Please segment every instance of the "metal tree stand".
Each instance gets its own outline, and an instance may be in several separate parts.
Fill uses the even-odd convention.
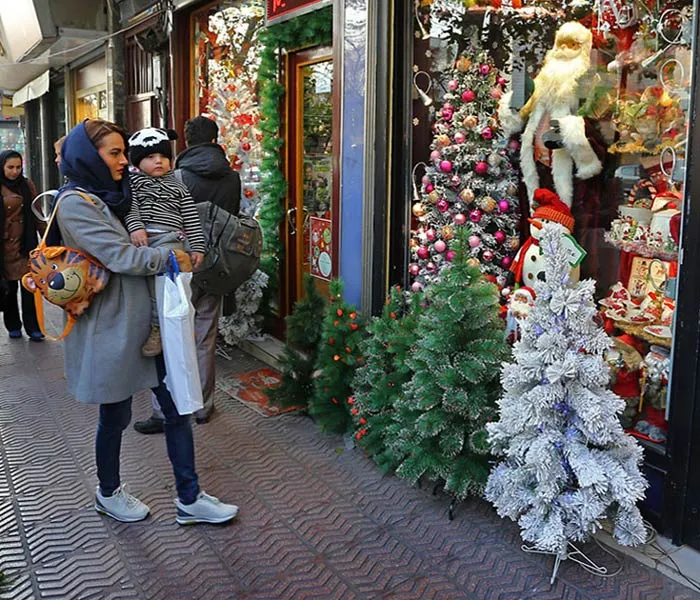
[[[562,561],[568,559],[578,564],[587,571],[595,575],[602,576],[609,576],[607,567],[599,566],[577,547],[569,541],[566,553],[562,554],[540,550],[533,546],[522,545],[521,548],[526,553],[551,555],[556,557],[550,583],[552,586],[555,580]]]

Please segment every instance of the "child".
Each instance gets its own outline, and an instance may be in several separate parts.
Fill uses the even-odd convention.
[[[178,137],[174,131],[154,128],[145,128],[133,134],[129,140],[129,158],[135,170],[129,176],[132,194],[132,208],[124,220],[134,246],[164,246],[174,249],[186,249],[190,250],[193,268],[197,269],[203,260],[205,249],[205,241],[199,217],[192,198],[188,190],[175,176],[171,169],[172,152],[170,140]],[[154,278],[148,278],[152,301],[152,314],[151,333],[142,348],[143,356],[158,356],[162,351],[155,294]]]

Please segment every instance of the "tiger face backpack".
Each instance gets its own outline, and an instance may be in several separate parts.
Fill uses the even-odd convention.
[[[39,244],[29,255],[29,272],[22,277],[22,284],[25,289],[34,295],[37,317],[41,332],[50,340],[57,341],[64,339],[70,332],[76,320],[89,306],[94,296],[106,287],[110,273],[102,264],[81,250],[62,246],[46,246],[46,240],[56,215],[63,194],[57,199],[48,222],[46,230]],[[44,322],[43,299],[64,309],[68,318],[61,336],[54,337],[46,333]],[[87,194],[76,190],[87,202],[94,202]]]

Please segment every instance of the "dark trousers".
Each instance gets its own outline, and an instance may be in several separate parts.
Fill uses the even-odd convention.
[[[164,426],[167,451],[172,465],[179,499],[185,504],[190,504],[196,500],[199,490],[198,477],[196,473],[193,436],[189,415],[182,416],[178,414],[171,396],[163,382],[166,369],[161,355],[156,360],[159,381],[159,385],[152,389],[165,416]],[[109,496],[120,486],[120,452],[123,432],[130,423],[132,397],[117,403],[100,405],[100,411],[96,439],[96,453],[97,473],[102,495]]]
[[[34,296],[22,287],[19,281],[7,281],[8,292],[4,300],[2,307],[4,325],[8,331],[21,331],[23,324],[27,334],[39,331],[34,301]],[[22,319],[20,316],[17,293],[19,287],[21,291]]]

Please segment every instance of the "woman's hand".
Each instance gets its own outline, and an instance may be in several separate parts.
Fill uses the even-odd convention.
[[[178,263],[181,272],[192,272],[192,263],[188,254],[181,250],[177,249],[172,251]]]
[[[200,252],[192,252],[191,254],[191,258],[192,266],[194,271],[197,271],[203,262],[204,254]]]
[[[148,246],[148,238],[145,229],[139,229],[130,234],[130,237],[132,244],[138,247]]]

